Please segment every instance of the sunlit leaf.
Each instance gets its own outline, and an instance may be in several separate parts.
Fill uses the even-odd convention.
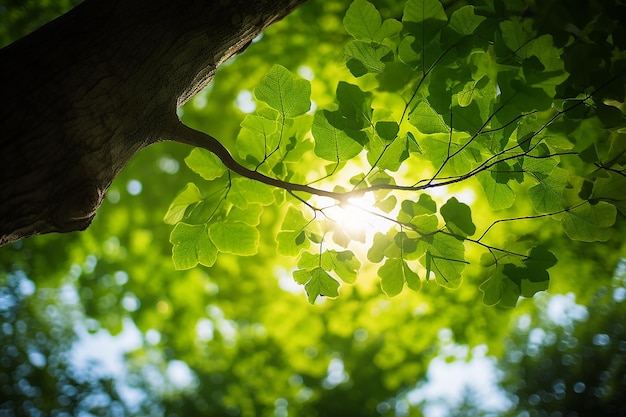
[[[279,65],[274,65],[254,90],[256,98],[265,102],[271,107],[279,111],[283,117],[294,117],[306,113],[310,108],[310,99],[311,89],[309,81],[295,76],[285,68]]]
[[[401,292],[405,282],[406,282],[409,287],[415,291],[419,291],[421,287],[421,282],[417,274],[409,268],[406,262],[401,259],[387,259],[385,263],[378,269],[378,275],[381,279],[381,285],[382,289],[388,296],[392,297],[397,295]]]
[[[355,76],[360,76],[366,73],[381,73],[385,67],[385,62],[389,61],[392,52],[390,48],[381,44],[373,44],[354,40],[345,45],[345,54],[349,61],[348,62],[352,61],[357,64],[362,68],[363,72],[356,72],[353,67],[349,67]]]
[[[606,241],[612,236],[613,232],[610,228],[615,222],[617,210],[614,205],[604,202],[600,202],[594,205],[586,202],[581,205],[565,212],[562,221],[562,225],[565,232],[571,239],[588,242],[599,241]]]
[[[245,178],[235,178],[231,180],[231,187],[227,197],[230,202],[242,209],[246,209],[249,204],[256,203],[266,206],[276,202],[272,191],[272,187],[257,181],[252,180]]]
[[[516,192],[506,183],[499,182],[496,177],[492,172],[481,172],[476,177],[481,185],[490,206],[495,210],[499,210],[511,207],[514,203],[516,198]]]
[[[171,232],[170,237],[170,241],[173,245],[172,250],[172,258],[175,268],[179,270],[194,268],[198,263],[207,266],[212,266],[215,262],[217,258],[217,249],[209,237],[206,225],[191,225],[183,223],[178,223]]]
[[[241,129],[237,139],[237,148],[241,157],[247,159],[251,156],[258,162],[264,160],[267,155],[277,147],[280,139],[279,128],[279,122],[268,118],[249,114],[244,119],[241,124]]]
[[[382,261],[388,248],[393,245],[393,241],[388,234],[384,234],[378,231],[373,237],[373,241],[368,251],[367,257],[370,262],[374,263],[378,263]]]
[[[251,203],[243,209],[236,206],[232,207],[228,214],[228,221],[241,222],[247,224],[251,226],[255,226],[259,225],[261,216],[263,212],[263,207],[259,204],[255,203]]]
[[[226,172],[226,168],[218,157],[214,154],[204,149],[198,148],[194,148],[191,152],[185,159],[186,165],[206,180],[210,181],[221,176]]]
[[[332,271],[346,283],[351,284],[356,281],[358,271],[360,267],[360,262],[353,252],[348,250],[342,251],[327,250],[322,256],[322,266],[328,271]]]
[[[241,222],[227,221],[210,224],[209,235],[216,248],[222,252],[243,256],[248,256],[256,254],[259,243],[260,235],[257,229],[247,224]]]
[[[167,212],[164,217],[165,223],[174,224],[182,220],[188,207],[192,204],[196,203],[202,200],[202,197],[200,191],[194,183],[188,183],[182,191],[178,194],[170,205]]]
[[[402,21],[405,29],[416,37],[417,43],[423,48],[428,43],[436,39],[440,29],[444,27],[448,20],[441,3],[437,0],[408,0],[405,5],[403,17]]]
[[[326,160],[333,161],[339,161],[352,158],[358,154],[364,146],[352,137],[344,130],[345,126],[344,122],[340,114],[326,110],[320,110],[315,113],[313,125],[311,130],[315,140],[315,154]]]
[[[450,131],[448,115],[443,116],[430,106],[428,102],[424,101],[420,101],[410,114],[409,121],[423,133],[425,134],[446,133]]]
[[[387,19],[383,23],[380,14],[374,5],[364,0],[355,0],[348,9],[343,20],[344,25],[346,29],[354,38],[359,39],[381,41],[387,37],[393,36],[401,30],[402,26],[396,19]]]
[[[313,304],[318,296],[335,297],[339,296],[338,289],[340,284],[325,271],[319,267],[307,272],[308,272],[310,279],[305,284],[305,288],[309,302]]]
[[[454,289],[460,286],[462,277],[462,273],[466,266],[467,262],[464,257],[464,249],[463,242],[456,238],[442,233],[438,233],[434,235],[424,239],[420,245],[424,247],[424,252],[430,255],[422,258],[425,265],[430,258],[431,271],[435,274],[436,282],[443,287]]]

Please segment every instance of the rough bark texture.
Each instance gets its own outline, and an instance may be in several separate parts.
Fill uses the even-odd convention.
[[[178,125],[176,109],[207,85],[219,64],[240,50],[267,26],[291,12],[307,0],[136,0],[130,1],[88,0],[65,15],[0,51],[0,245],[36,234],[82,230],[89,225],[111,182],[137,151],[159,140]]]

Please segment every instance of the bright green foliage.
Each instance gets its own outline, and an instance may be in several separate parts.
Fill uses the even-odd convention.
[[[192,183],[188,183],[184,189],[179,193],[171,204],[164,218],[164,221],[169,224],[175,224],[182,220],[189,206],[202,200],[202,197],[199,190],[196,185]]]
[[[453,236],[439,233],[423,239],[420,243],[419,247],[425,252],[425,256],[420,260],[426,269],[428,277],[430,272],[434,273],[438,284],[446,288],[455,289],[460,286],[463,272],[467,263],[464,256],[464,246],[462,241]]]
[[[614,205],[605,202],[601,202],[592,205],[588,201],[581,205],[568,210],[564,214],[562,220],[563,229],[568,236],[572,239],[589,242],[598,241],[607,241],[611,236],[613,231],[609,228],[614,224],[616,217],[616,209]]]
[[[389,296],[394,296],[400,293],[405,283],[406,283],[409,288],[415,291],[420,291],[421,287],[421,281],[419,277],[415,272],[411,270],[406,261],[402,259],[387,259],[383,266],[378,269],[378,275],[381,279],[381,286],[383,291]]]
[[[365,0],[355,0],[348,9],[344,18],[343,22],[347,32],[351,34],[355,39],[360,40],[382,41],[385,39],[393,36],[401,30],[402,26],[397,20],[391,19],[382,20],[380,14],[374,5]]]
[[[186,163],[204,178],[223,182],[222,202],[202,216],[195,205],[211,206],[191,184],[176,198],[165,219],[172,224],[181,221],[208,225],[209,237],[219,252],[252,255],[260,238],[255,230],[262,208],[276,203],[286,206],[275,241],[279,254],[301,257],[293,278],[305,287],[309,300],[338,296],[339,280],[353,286],[363,261],[374,263],[382,291],[391,297],[400,294],[405,284],[416,292],[432,280],[444,288],[458,289],[470,263],[482,269],[485,304],[513,307],[520,297],[529,297],[548,288],[549,270],[557,260],[537,239],[503,238],[502,229],[514,222],[558,220],[568,238],[588,242],[609,240],[618,210],[626,211],[623,194],[625,154],[621,130],[626,126],[622,101],[615,99],[594,113],[595,96],[606,94],[609,83],[581,89],[567,84],[572,68],[563,58],[566,43],[538,30],[533,20],[521,17],[525,7],[521,2],[497,8],[489,2],[459,7],[448,14],[439,0],[407,0],[400,21],[383,17],[373,2],[355,0],[347,9],[342,21],[349,38],[344,47],[345,70],[325,104],[310,116],[311,84],[280,65],[274,65],[254,89],[256,98],[268,105],[244,117],[237,139],[238,156],[245,166],[290,183],[300,183],[336,193],[322,202],[301,191],[276,191],[246,178],[223,178],[223,167],[214,158],[195,150]],[[591,129],[604,129],[607,145],[601,149],[590,137]],[[351,208],[351,197],[373,197],[373,206]],[[470,189],[473,195],[467,203],[459,196]],[[597,171],[583,167],[592,163]],[[368,247],[356,250],[357,243]]]
[[[242,222],[229,221],[212,223],[209,229],[209,236],[219,251],[243,256],[255,254],[257,250],[259,241],[259,234],[258,230],[251,226]]]
[[[351,284],[355,282],[357,276],[357,272],[360,267],[360,262],[351,251],[339,251],[329,250],[317,255],[308,252],[304,252],[298,264],[299,270],[294,271],[293,276],[297,283],[304,284],[310,302],[313,303],[318,296],[337,297],[339,284],[327,271],[333,271],[335,275],[345,282]]]
[[[279,111],[282,117],[294,117],[306,113],[310,108],[310,84],[308,81],[294,77],[290,72],[280,65],[274,65],[255,89],[255,94],[258,99],[267,103],[270,107]]]
[[[624,306],[624,280],[608,286],[619,259],[624,257],[624,171],[626,164],[623,31],[618,2],[491,0],[448,2],[356,1],[312,1],[265,31],[261,39],[218,70],[214,83],[179,110],[182,121],[219,139],[243,167],[276,179],[347,194],[344,199],[316,198],[303,191],[290,192],[243,177],[227,169],[208,153],[165,141],[144,150],[118,175],[91,226],[82,233],[39,236],[0,248],[0,342],[3,352],[0,410],[21,405],[15,413],[49,415],[100,415],[109,411],[130,416],[274,416],[424,415],[431,400],[417,404],[408,396],[426,379],[432,357],[451,360],[450,351],[469,351],[468,360],[487,346],[489,356],[510,359],[527,375],[510,383],[533,388],[508,411],[449,410],[446,415],[520,415],[520,407],[566,415],[557,399],[531,406],[530,395],[555,394],[566,374],[563,346],[596,350],[600,372],[589,374],[589,361],[571,363],[570,369],[584,370],[585,394],[571,392],[581,373],[566,381],[566,398],[619,406],[620,346],[624,333],[617,315],[603,331],[592,313],[582,327],[589,343],[567,337],[553,344],[554,322],[544,328],[546,346],[553,350],[552,365],[531,340],[541,333],[534,309],[556,294],[565,294],[582,307],[596,291],[600,308]],[[123,332],[122,342],[134,328],[136,344],[125,355],[126,378],[93,383],[104,367],[94,364],[85,380],[73,381],[75,349],[85,339]],[[0,35],[9,25],[19,31],[37,0],[6,5],[16,19],[0,20]],[[254,92],[259,82],[269,87],[253,113],[239,106],[238,94]],[[315,118],[342,140],[320,138],[328,159],[316,154],[320,139],[311,131]],[[191,369],[192,383],[183,387],[169,379],[170,372],[183,362]],[[283,111],[275,92],[295,84],[292,110]],[[283,84],[264,78],[274,64],[284,64],[281,77]],[[522,343],[513,349],[507,338],[512,328],[522,330]],[[361,48],[361,61],[350,58],[341,42]],[[123,406],[128,382],[141,399]],[[603,332],[610,336],[611,348],[591,343]],[[137,179],[143,186],[139,196],[126,187]],[[555,371],[552,380],[541,380],[547,368]],[[519,348],[532,360],[519,362]],[[65,1],[44,0],[54,9]],[[310,95],[300,76],[310,79]],[[612,389],[614,402],[604,402]]]
[[[185,158],[185,162],[190,168],[204,179],[210,181],[220,177],[224,174],[226,170],[224,166],[217,156],[201,148],[196,148]]]
[[[216,260],[217,256],[217,247],[209,237],[208,231],[206,225],[190,225],[183,223],[178,223],[174,228],[169,239],[173,246],[172,257],[176,269],[188,269],[196,266],[198,263],[205,266],[212,266]]]
[[[345,121],[341,113],[334,111],[333,112],[325,110],[316,112],[311,131],[315,139],[315,154],[326,160],[338,162],[348,160],[359,154],[362,149],[362,144],[349,135],[351,133],[356,136],[356,132],[350,130],[346,131]]]
[[[514,204],[516,197],[515,191],[507,184],[508,180],[506,176],[506,172],[509,169],[505,169],[505,174],[495,171],[487,172],[487,171],[479,173],[476,177],[482,187],[485,196],[491,208],[497,210],[508,208]],[[507,163],[501,163],[499,167],[508,167]]]
[[[304,218],[301,212],[297,210],[293,207],[289,207],[282,224],[281,230],[277,235],[277,249],[282,255],[297,256],[301,249],[307,249],[309,246],[309,241],[305,234],[305,228],[311,222]]]
[[[530,249],[529,255],[520,262],[509,263],[504,261],[506,254],[502,252],[498,258],[493,254],[484,254],[481,260],[481,264],[485,269],[485,275],[489,277],[480,287],[484,294],[484,302],[488,305],[498,305],[504,307],[515,307],[519,296],[532,297],[537,291],[544,291],[548,289],[549,277],[547,270],[556,264],[557,260],[553,253],[547,250],[545,246],[537,246]]]

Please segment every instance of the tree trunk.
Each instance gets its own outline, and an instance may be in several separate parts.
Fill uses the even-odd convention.
[[[137,151],[161,139],[179,123],[175,110],[209,83],[218,65],[242,49],[261,31],[273,22],[287,15],[306,0],[135,0],[131,1],[87,0],[70,12],[0,51],[0,245],[36,234],[84,230],[91,222],[111,182]]]

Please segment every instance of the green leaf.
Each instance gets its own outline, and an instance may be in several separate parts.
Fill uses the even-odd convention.
[[[378,232],[374,235],[372,243],[369,249],[367,254],[367,258],[370,262],[375,263],[380,263],[384,258],[388,248],[393,245],[393,240],[388,234],[384,234],[380,232]]]
[[[439,230],[439,221],[436,215],[420,215],[412,218],[410,222],[417,230],[421,234],[431,234]]]
[[[238,135],[236,144],[239,155],[243,158],[248,160],[251,155],[257,163],[265,159],[270,152],[274,150],[278,146],[280,138],[279,130],[280,124],[278,121],[255,115],[247,114],[241,124],[241,129]]]
[[[503,274],[513,282],[518,285],[520,295],[524,297],[530,298],[540,291],[546,291],[549,287],[549,275],[547,271],[543,270],[539,270],[521,267],[511,264],[505,264],[503,268]]]
[[[382,148],[377,154],[373,151],[368,153],[368,162],[373,165],[375,163],[381,169],[396,172],[401,166],[403,161],[405,161],[409,156],[409,152],[407,140],[396,139],[384,148],[384,152],[381,157]]]
[[[266,206],[273,204],[275,200],[272,187],[263,183],[245,178],[235,178],[231,180],[231,187],[227,197],[228,200],[236,206],[242,209],[246,209],[249,204],[257,203]]]
[[[401,267],[402,260],[398,259],[387,259],[383,265],[379,268],[377,273],[381,280],[381,285],[382,289],[388,296],[392,297],[398,295],[401,291],[404,285],[404,278],[402,274],[402,265]]]
[[[310,271],[309,274],[310,279],[306,282],[305,287],[309,301],[312,305],[318,296],[336,297],[339,295],[338,290],[340,284],[321,268],[318,267]]]
[[[581,205],[565,212],[561,220],[564,231],[571,239],[588,242],[600,241],[605,242],[612,236],[613,232],[610,227],[615,223],[617,211],[614,205],[604,202],[599,202],[594,205],[586,202]]]
[[[409,118],[410,123],[414,126],[421,132],[425,134],[447,133],[451,130],[448,124],[449,115],[445,118],[430,105],[427,101],[424,100],[419,102],[411,112]]]
[[[377,201],[373,205],[386,213],[390,213],[393,209],[394,210],[397,204],[397,199],[394,195],[390,195],[389,197],[383,200],[375,200]]]
[[[444,138],[440,135],[426,136],[421,142],[425,154],[432,164],[437,170],[447,160],[445,167],[441,173],[453,175],[464,175],[472,169],[472,160],[476,160],[472,154],[473,148],[469,146],[451,158],[448,156],[457,152],[461,146],[456,143],[450,143],[448,138]]]
[[[380,14],[374,5],[364,0],[355,0],[349,7],[343,20],[346,31],[356,39],[361,39],[379,41],[392,36],[399,32],[403,26],[396,19],[387,19],[383,23]]]
[[[211,266],[215,263],[217,256],[217,249],[209,237],[206,225],[191,225],[183,223],[178,223],[171,232],[170,237],[170,241],[173,245],[172,250],[172,258],[175,269],[180,270],[189,269],[194,267],[199,263],[206,266]]]
[[[282,223],[281,230],[277,235],[276,239],[278,252],[283,255],[288,256],[297,256],[301,250],[309,248],[309,241],[306,236],[304,229],[309,223],[309,222],[300,211],[291,206],[288,210]]]
[[[492,306],[497,305],[504,308],[514,308],[521,294],[521,290],[520,286],[509,278],[502,272],[503,267],[498,267],[493,274],[485,281],[479,287],[483,294],[483,301],[485,305]],[[504,266],[510,265],[512,264],[504,264]]]
[[[185,159],[187,166],[206,180],[210,181],[220,177],[226,172],[226,168],[218,157],[212,153],[202,148],[194,148],[191,152]]]
[[[359,65],[357,68],[363,70],[355,72],[354,67],[350,68],[351,72],[357,77],[358,77],[367,73],[382,73],[385,67],[385,62],[390,61],[393,55],[392,50],[387,46],[380,44],[373,44],[355,40],[345,45],[344,52],[350,64],[350,60]]]
[[[568,77],[568,73],[564,70],[564,62],[561,56],[561,51],[554,44],[552,37],[549,35],[542,35],[527,42],[519,49],[518,54],[523,60],[531,62],[526,62],[525,75],[527,84],[540,87],[546,92],[549,97],[554,97],[556,86],[560,84]],[[527,71],[532,68],[531,74]]]
[[[464,237],[473,235],[476,231],[476,226],[472,223],[471,211],[470,207],[465,204],[458,201],[455,197],[451,197],[440,209],[440,213],[444,219],[449,230],[454,233]]]
[[[331,112],[327,110],[319,110],[315,114],[311,131],[315,140],[315,154],[321,158],[330,161],[337,162],[350,159],[357,155],[362,150],[363,145],[349,135],[344,129],[346,124],[338,112]]]
[[[286,230],[299,231],[303,229],[310,221],[306,219],[301,211],[292,206],[290,206],[287,211],[284,218],[281,228],[281,230]]]
[[[527,258],[523,261],[529,269],[538,270],[546,270],[557,264],[557,259],[552,252],[549,251],[545,245],[540,245],[535,247],[531,248],[530,252]]]
[[[436,40],[438,36],[440,29],[446,25],[448,19],[441,3],[439,0],[408,0],[405,5],[403,17],[403,25],[406,30],[415,36],[418,46],[420,44],[422,51],[427,44]]]
[[[481,185],[490,206],[495,210],[499,210],[511,207],[514,203],[516,198],[516,192],[506,183],[499,182],[496,175],[491,172],[480,172],[476,177]]]
[[[542,173],[532,173],[538,183],[528,190],[528,194],[534,209],[539,213],[550,213],[559,211],[563,209],[562,196],[564,190],[568,183],[569,172],[564,169],[556,167],[547,175]]]
[[[387,259],[385,263],[379,268],[377,273],[381,280],[381,286],[386,295],[390,297],[396,296],[401,292],[405,282],[406,282],[408,287],[415,291],[419,291],[421,288],[421,281],[416,273],[410,269],[407,263],[401,259]]]
[[[378,135],[386,141],[390,141],[394,140],[397,136],[399,131],[399,127],[397,123],[392,121],[380,121],[375,124],[375,129]]]
[[[256,98],[266,103],[271,107],[279,111],[282,117],[294,117],[306,113],[310,108],[310,99],[311,89],[309,81],[297,77],[280,65],[274,65],[254,90]]]
[[[168,224],[175,224],[182,220],[189,205],[196,203],[202,200],[202,197],[200,191],[194,183],[188,183],[175,198],[169,207],[164,217],[164,222]]]
[[[321,267],[321,258],[320,254],[315,254],[308,252],[303,252],[297,264],[298,268],[307,270],[311,270],[318,267]]]
[[[519,264],[497,262],[492,253],[483,254],[480,263],[484,268],[488,279],[479,286],[484,295],[483,302],[488,305],[498,305],[504,307],[514,307],[518,300],[519,296],[532,297],[538,292],[547,290],[549,286],[549,274],[547,270],[556,264],[557,260],[544,244],[531,248],[528,256]]]
[[[616,207],[622,214],[626,215],[626,176],[613,172],[608,172],[606,178],[597,178],[593,185],[592,196],[593,199],[604,200],[616,206]]]
[[[304,231],[281,231],[276,235],[277,249],[278,253],[285,256],[297,256],[301,250],[309,248],[309,242]]]
[[[495,266],[491,268],[493,270],[489,278],[482,282],[479,288],[483,293],[483,304],[490,306],[494,306],[499,303],[502,298],[504,287],[504,281],[509,279],[501,272],[501,268],[496,268]],[[490,256],[489,254],[485,254],[482,256]]]
[[[311,278],[311,270],[302,269],[301,270],[297,270],[293,271],[293,277],[295,281],[299,284],[303,285],[307,283]]]
[[[505,20],[499,23],[500,28],[504,42],[504,43],[511,51],[516,52],[522,48],[528,41],[529,41],[536,36],[532,28],[534,22],[530,19],[526,19],[524,20]]]
[[[225,222],[214,223],[209,226],[209,235],[212,241],[219,251],[242,256],[248,256],[256,254],[258,248],[260,236],[258,230],[251,226],[241,222],[223,221]]]
[[[408,200],[402,201],[400,211],[398,215],[398,220],[405,223],[410,223],[414,217],[418,216],[434,214],[437,210],[436,202],[428,194],[422,193],[416,202]]]
[[[452,236],[441,233],[434,234],[436,235],[421,238],[421,245],[426,247],[422,250],[428,254],[422,260],[426,265],[430,259],[431,270],[435,275],[437,283],[446,288],[455,289],[459,287],[461,283],[462,273],[467,263],[464,258],[464,247],[462,241]]]
[[[372,100],[372,94],[368,92],[364,92],[357,86],[340,80],[337,87],[336,92],[337,100],[341,114],[345,119],[344,125],[349,128],[359,130],[364,128],[370,125],[372,116],[372,110],[371,106]]]
[[[227,216],[229,221],[237,222],[241,222],[247,224],[251,226],[255,226],[259,225],[261,216],[263,212],[263,208],[260,204],[256,203],[252,203],[243,208],[235,206],[232,207]]]
[[[334,271],[337,276],[345,282],[352,285],[356,280],[358,271],[361,265],[358,259],[352,251],[347,250],[343,251],[328,250],[322,254],[322,266],[329,271]]]
[[[476,29],[486,18],[483,16],[479,16],[474,13],[474,6],[464,6],[454,11],[451,16],[448,24],[448,28],[457,33],[460,37],[464,37],[473,34]],[[457,36],[450,40],[458,40]]]

